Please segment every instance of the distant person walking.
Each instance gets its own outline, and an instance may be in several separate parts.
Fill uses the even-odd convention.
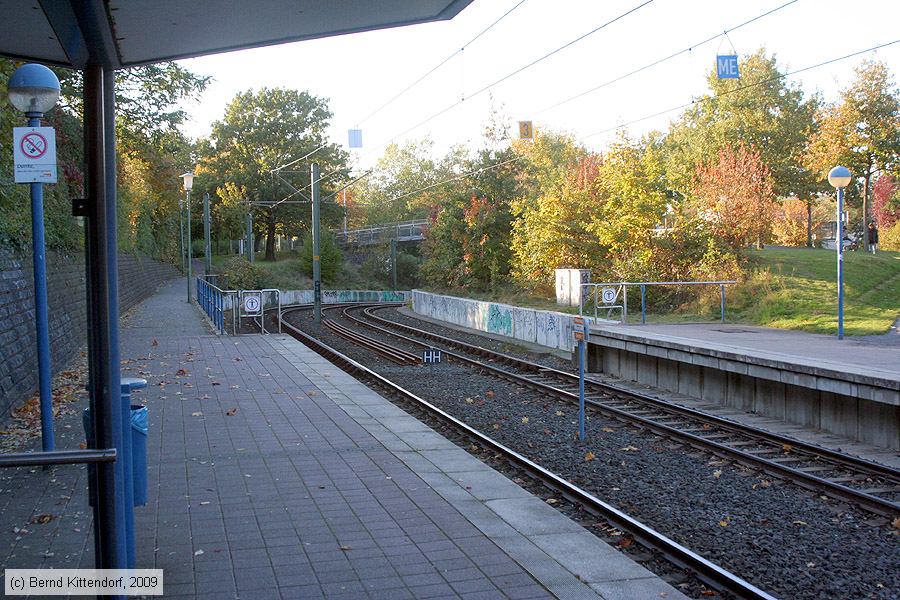
[[[870,250],[874,255],[877,249],[878,239],[878,231],[876,226],[874,222],[870,222],[868,226],[867,234],[867,238]]]

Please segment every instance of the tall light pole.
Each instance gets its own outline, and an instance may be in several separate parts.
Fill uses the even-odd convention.
[[[837,336],[839,340],[843,339],[843,243],[842,208],[844,188],[849,184],[852,178],[852,174],[846,167],[840,166],[836,166],[828,173],[828,181],[837,191],[836,222],[837,281],[838,293],[838,329]]]
[[[190,193],[192,188],[194,176],[192,172],[187,172],[180,176],[183,180],[183,186],[186,192],[186,235],[187,233],[185,248],[186,246],[187,280],[187,302],[191,303],[191,269],[192,253],[190,213]]]
[[[180,233],[179,244],[180,258],[182,262],[182,271],[186,271],[185,256],[184,231],[184,203],[183,199],[179,197],[179,215]]]
[[[25,178],[30,184],[33,247],[33,271],[35,298],[36,333],[38,348],[38,371],[42,436],[42,449],[49,452],[54,449],[54,434],[51,389],[51,363],[48,307],[46,281],[46,267],[43,204],[43,190],[41,180]],[[16,70],[9,79],[8,88],[9,102],[28,117],[28,128],[38,128],[45,113],[55,106],[59,97],[60,85],[57,77],[49,68],[38,64],[26,64]],[[20,145],[22,152],[29,157],[40,158],[50,151],[48,141],[38,130],[23,135]],[[55,164],[52,181],[55,182]]]
[[[312,259],[313,273],[314,297],[314,320],[317,324],[321,322],[321,308],[322,304],[321,283],[320,244],[320,212],[319,165],[316,163],[311,163],[311,169],[312,221],[311,225],[312,229],[313,253]]]

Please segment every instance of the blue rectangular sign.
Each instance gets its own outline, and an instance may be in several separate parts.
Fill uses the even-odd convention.
[[[720,79],[729,79],[731,78],[738,79],[739,77],[738,59],[737,55],[717,55],[717,77]]]
[[[362,140],[362,133],[361,129],[348,129],[349,144],[349,148],[362,148],[363,145]]]

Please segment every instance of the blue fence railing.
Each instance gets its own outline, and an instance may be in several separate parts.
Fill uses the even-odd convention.
[[[222,290],[214,285],[217,275],[209,275],[197,277],[197,302],[210,319],[217,330],[220,334],[225,334],[225,296],[238,293],[233,290]]]

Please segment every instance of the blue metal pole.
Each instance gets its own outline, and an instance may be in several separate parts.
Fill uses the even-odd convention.
[[[643,284],[640,286],[641,296],[641,323],[644,324],[646,323],[646,301],[645,296],[646,288]]]
[[[103,68],[105,176],[106,183],[104,196],[106,227],[105,239],[107,260],[106,264],[108,327],[108,393],[111,406],[115,405],[121,386],[119,334],[119,325],[117,213],[117,174],[115,124],[115,70]],[[120,523],[122,528],[117,541],[121,561],[126,565],[130,564],[134,554],[134,521],[133,502],[128,499],[128,490],[132,489],[130,457],[131,443],[130,411],[126,405],[120,416],[121,430],[116,437],[119,442],[117,448],[120,455],[127,453],[128,459],[117,460],[117,472],[116,499],[121,509]]]
[[[123,466],[123,474],[125,526],[126,563],[128,568],[132,569],[136,567],[136,548],[134,514],[134,478],[132,458],[132,438],[130,410],[131,387],[126,377],[121,380],[120,392],[121,396],[123,436],[122,452],[119,456]]]
[[[837,188],[837,238],[836,242],[837,254],[837,275],[838,297],[838,332],[837,336],[839,340],[843,340],[843,250],[842,246],[843,232],[842,214],[843,188]]]
[[[586,319],[583,325],[584,336],[579,342],[579,440],[583,441],[585,438],[585,375],[586,347],[589,328]]]
[[[725,285],[720,283],[720,304],[721,322],[725,323]]]
[[[46,281],[46,267],[43,204],[43,183],[33,182],[30,186],[32,221],[33,253],[33,270],[35,301],[36,333],[38,349],[38,371],[42,441],[42,451],[53,451],[55,446],[52,408],[51,363],[49,332],[49,314]],[[29,114],[28,127],[40,127],[41,123],[40,116]]]

